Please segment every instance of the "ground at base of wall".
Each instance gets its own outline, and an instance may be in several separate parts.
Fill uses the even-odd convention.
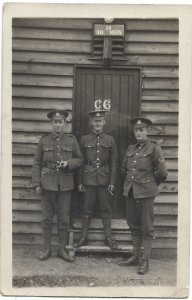
[[[74,263],[68,263],[56,257],[56,252],[53,253],[53,257],[44,262],[38,260],[39,249],[32,249],[29,247],[17,247],[13,249],[13,287],[41,287],[45,286],[50,287],[62,287],[79,286],[84,287],[125,286],[162,286],[174,286],[176,283],[176,259],[170,259],[163,258],[150,260],[150,272],[144,275],[137,274],[137,267],[122,267],[117,264],[121,259],[126,257],[126,255],[105,253],[91,254],[86,254],[82,253],[77,255]]]

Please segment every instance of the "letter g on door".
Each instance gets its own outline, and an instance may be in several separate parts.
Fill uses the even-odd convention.
[[[96,100],[95,101],[95,109],[98,110],[102,109],[102,100],[98,99]]]

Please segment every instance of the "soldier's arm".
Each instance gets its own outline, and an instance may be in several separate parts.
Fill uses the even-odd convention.
[[[110,162],[111,164],[110,185],[115,185],[117,180],[118,168],[118,153],[115,141],[113,137],[112,138],[111,156],[111,162]]]
[[[121,168],[121,172],[124,178],[126,176],[127,172],[127,158],[128,160],[127,151],[122,162]]]
[[[73,170],[79,168],[83,163],[83,157],[79,146],[77,141],[75,137],[73,137],[74,141],[73,142],[73,158],[72,158],[68,160],[67,161],[69,169],[69,170]]]
[[[159,184],[167,178],[168,174],[166,164],[161,147],[158,145],[156,145],[154,149],[153,155],[154,173],[157,183]]]
[[[83,184],[82,179],[82,165],[78,170],[77,176],[77,180],[78,184],[79,185]],[[83,156],[84,157],[85,157],[84,148],[83,143],[84,145],[83,141],[83,137],[81,137],[79,145],[80,147],[81,152]]]
[[[32,186],[35,187],[39,186],[41,185],[40,180],[41,176],[42,162],[43,157],[42,146],[42,140],[40,140],[36,150],[36,152],[34,160],[34,164],[32,170]]]

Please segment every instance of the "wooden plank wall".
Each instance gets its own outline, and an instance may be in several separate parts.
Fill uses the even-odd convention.
[[[50,131],[50,125],[46,118],[47,112],[51,109],[67,109],[72,111],[73,88],[74,82],[74,64],[101,64],[101,61],[90,60],[91,54],[92,33],[93,23],[103,23],[103,20],[85,19],[81,20],[59,19],[13,19],[13,63],[12,67],[13,75],[12,81],[13,85],[13,169],[13,242],[17,244],[41,243],[41,229],[40,222],[41,214],[39,198],[32,189],[27,187],[31,179],[31,169],[37,143],[41,135]],[[118,21],[125,24],[125,56],[128,60],[112,62],[114,65],[133,66],[142,66],[142,97],[141,106],[142,116],[148,117],[156,124],[161,127],[151,130],[151,137],[161,142],[169,171],[169,176],[166,182],[160,186],[161,193],[156,200],[155,210],[157,226],[165,233],[161,241],[161,248],[176,248],[177,208],[177,188],[178,118],[178,20],[173,20],[130,19]],[[71,132],[71,124],[69,124],[66,131]]]

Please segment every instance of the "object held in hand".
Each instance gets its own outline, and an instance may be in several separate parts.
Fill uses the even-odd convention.
[[[67,162],[65,161],[61,161],[57,164],[56,168],[57,170],[61,170],[66,168],[67,166]]]

